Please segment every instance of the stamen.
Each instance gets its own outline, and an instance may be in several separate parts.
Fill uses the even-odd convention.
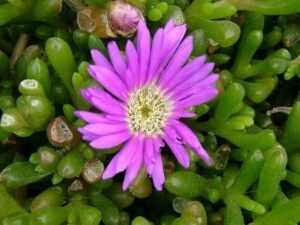
[[[157,86],[152,84],[148,86],[143,87],[137,90],[130,95],[127,108],[127,117],[130,129],[133,133],[141,132],[147,135],[153,135],[161,133],[161,129],[163,128],[167,119],[170,114],[171,110],[171,103],[168,99]]]

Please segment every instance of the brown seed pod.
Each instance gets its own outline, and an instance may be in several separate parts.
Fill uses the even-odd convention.
[[[101,180],[102,175],[104,170],[104,166],[102,162],[100,160],[96,159],[93,160],[85,162],[83,168],[82,172],[82,176],[86,182],[92,184],[96,183]]]
[[[107,13],[106,10],[101,9],[97,8],[85,7],[83,7],[78,11],[77,16],[77,23],[80,29],[84,31],[92,33],[97,36],[101,38],[116,37],[116,36],[111,29],[108,23]]]
[[[53,119],[49,124],[47,129],[47,133],[48,139],[51,144],[56,147],[64,147],[68,145],[72,145],[78,142],[79,138],[79,134],[65,118],[60,116]]]

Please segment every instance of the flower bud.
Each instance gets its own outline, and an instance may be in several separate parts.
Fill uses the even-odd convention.
[[[139,21],[144,18],[143,17],[141,11],[137,8],[127,3],[118,0],[116,1],[111,1],[111,2],[107,4],[107,15],[109,24],[113,32],[117,34],[121,35],[125,37],[129,37],[133,35],[135,32],[137,28]]]

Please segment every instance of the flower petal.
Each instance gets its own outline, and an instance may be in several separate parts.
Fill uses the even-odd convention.
[[[124,114],[124,108],[122,104],[108,93],[96,87],[91,87],[80,91],[84,97],[94,106],[98,108],[100,110],[106,113],[111,114],[123,116]]]
[[[144,20],[140,20],[139,25],[138,23],[137,42],[137,50],[139,57],[139,72],[140,80],[139,78],[140,84],[144,84],[147,78],[147,72],[149,64],[150,53],[151,45],[151,40],[150,33]]]
[[[164,28],[164,32],[166,33],[173,29],[175,26],[173,19],[170,19],[166,24]]]
[[[184,36],[186,31],[186,25],[181,25],[179,26],[175,26],[173,29],[167,30],[164,31],[164,38],[163,42],[164,46],[163,45],[162,51],[164,56],[160,66],[163,68],[167,65],[169,61],[178,47]]]
[[[74,114],[81,119],[87,122],[87,123],[104,122],[108,120],[103,116],[103,115],[99,113],[95,113],[86,111],[75,111]]]
[[[155,188],[159,191],[161,191],[163,186],[164,180],[165,182],[164,170],[162,160],[162,159],[160,152],[157,156],[156,162],[153,169],[152,177],[154,184]]]
[[[163,55],[161,50],[163,45],[163,29],[158,29],[158,30],[155,34],[152,42],[151,55],[149,65],[148,75],[148,79],[147,80],[151,81],[153,80],[153,76],[159,73],[158,68],[164,55]]]
[[[124,101],[126,101],[127,97],[127,88],[126,86],[120,78],[116,74],[109,70],[108,69],[97,66],[90,65],[88,69],[89,72],[95,80],[99,82],[103,87],[115,96],[120,99]]]
[[[194,118],[198,115],[194,114],[196,113],[190,112],[184,109],[179,109],[181,110],[173,110],[172,117],[171,115],[170,119],[188,118]]]
[[[192,36],[189,36],[181,43],[176,52],[172,58],[162,74],[160,81],[160,83],[163,87],[167,86],[169,82],[176,74],[182,67],[185,64],[193,49],[193,41]]]
[[[167,29],[163,30],[163,37],[162,44],[160,48],[160,53],[159,64],[155,67],[156,72],[154,74],[150,74],[152,75],[152,80],[154,81],[158,80],[161,74],[160,72],[164,70],[165,66],[167,65],[174,54],[174,53],[178,47],[186,31],[186,25],[175,26],[171,28],[171,24],[169,29]]]
[[[188,89],[185,88],[187,87],[183,85],[179,88],[174,88],[173,93],[170,94],[171,98],[175,101],[179,101],[184,99],[188,97],[195,97],[193,96],[202,92],[208,88],[214,88],[216,85],[217,80],[219,79],[219,75],[217,74],[213,74],[209,76],[195,84]]]
[[[137,148],[136,147],[135,152],[134,156],[131,158],[131,162],[126,170],[125,176],[122,187],[123,190],[126,190],[136,177],[141,167],[143,159],[143,153],[144,143],[143,139],[140,139]]]
[[[206,59],[205,56],[201,56],[194,59],[181,68],[178,72],[169,83],[167,87],[166,86],[167,90],[172,90],[177,86],[186,80],[194,74],[201,69],[202,66]]]
[[[105,56],[103,56],[103,55],[100,51],[96,49],[92,49],[91,51],[91,55],[93,60],[96,65],[106,68],[112,71],[114,71],[114,69],[110,62],[107,60]]]
[[[130,90],[138,86],[139,82],[138,76],[139,76],[139,62],[137,50],[135,48],[133,44],[130,40],[128,40],[126,45],[125,54],[126,52],[126,57],[128,64],[128,68],[126,72],[126,81],[127,85]]]
[[[100,135],[90,133],[88,132],[83,131],[80,127],[78,130],[81,134],[82,132],[82,139],[88,141],[92,141],[98,138],[99,136]]]
[[[188,145],[191,149],[199,155],[202,160],[209,164],[213,163],[212,162],[212,160],[210,157],[204,149],[199,141],[199,140],[192,130],[187,126],[183,123],[179,121],[174,121],[175,124],[174,127],[178,134],[182,139],[184,143]]]
[[[170,128],[168,128],[165,130],[165,134],[163,137],[164,140],[170,148],[174,155],[178,161],[183,167],[188,168],[189,166],[190,161],[189,156],[187,152],[181,143],[177,140],[177,136],[174,130]]]
[[[190,76],[183,80],[171,89],[170,87],[169,89],[170,91],[168,92],[178,93],[182,93],[182,91],[187,90],[198,85],[198,83],[202,82],[206,77],[210,77],[211,76],[210,73],[211,73],[214,66],[214,64],[212,63],[206,63],[195,73],[191,74]],[[203,85],[205,85],[204,83]]]
[[[182,100],[176,103],[175,109],[181,109],[190,107],[201,104],[205,103],[213,99],[218,93],[218,89],[217,89],[213,87],[203,87],[201,91],[200,89],[200,93],[195,94]]]
[[[86,125],[80,129],[83,131],[86,131],[92,133],[100,135],[98,136],[108,135],[121,132],[128,131],[128,128],[126,123],[122,123],[117,122],[113,123],[94,123]]]
[[[157,151],[154,147],[154,142],[153,138],[146,138],[145,140],[144,157],[144,161],[146,169],[149,175],[153,174],[152,173],[153,168],[155,164],[157,157]]]
[[[115,122],[113,121],[125,122],[126,121],[126,117],[120,116],[119,115],[105,114],[104,117],[109,120]]]
[[[103,179],[108,179],[112,177],[116,174],[121,172],[125,170],[131,162],[131,160],[135,153],[139,143],[138,142],[137,138],[132,138],[126,143],[120,152],[115,155],[106,168],[102,176]]]
[[[127,69],[127,66],[125,62],[124,58],[121,53],[118,47],[116,42],[114,41],[110,41],[107,46],[110,59],[113,65],[115,70],[119,76],[122,80],[125,80],[125,73]]]
[[[123,143],[131,137],[131,135],[128,131],[124,131],[124,132],[117,133],[103,136],[101,136],[90,143],[90,146],[97,149],[104,149],[111,148]]]

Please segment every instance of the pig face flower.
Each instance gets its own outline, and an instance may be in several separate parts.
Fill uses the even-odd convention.
[[[186,25],[175,26],[170,20],[165,27],[157,30],[152,40],[145,21],[141,20],[138,25],[136,46],[129,39],[126,45],[124,57],[115,42],[108,43],[109,60],[96,50],[91,51],[92,57],[95,64],[89,66],[88,70],[91,75],[103,88],[91,87],[81,91],[83,96],[99,112],[77,111],[76,115],[88,123],[79,129],[84,139],[95,149],[106,149],[121,145],[121,149],[113,158],[107,166],[103,174],[103,179],[108,179],[125,170],[125,176],[122,189],[126,190],[134,180],[143,165],[152,179],[157,190],[161,190],[165,179],[162,158],[162,147],[167,145],[178,161],[185,168],[189,167],[190,161],[186,146],[199,155],[204,162],[210,164],[211,160],[192,130],[179,119],[195,116],[190,110],[191,107],[208,102],[216,96],[218,91],[215,85],[219,76],[213,73],[214,64],[206,62],[205,56],[201,56],[188,61],[193,48],[193,41],[191,36],[184,38],[186,30]]]

